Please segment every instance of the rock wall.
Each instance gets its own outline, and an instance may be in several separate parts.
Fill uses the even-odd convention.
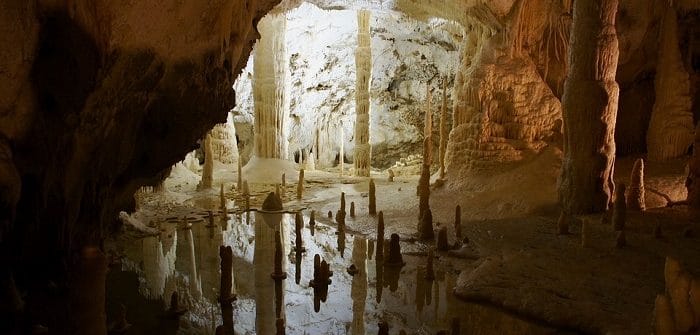
[[[443,78],[447,78],[450,87],[457,68],[462,29],[459,25],[441,20],[426,22],[417,21],[397,12],[373,12],[370,22],[373,65],[370,91],[372,115],[370,119],[372,154],[372,166],[383,168],[390,166],[400,158],[421,151],[423,121],[421,107],[425,99],[425,83],[430,81],[434,96],[438,96]],[[346,162],[352,161],[354,147],[355,97],[355,74],[354,53],[357,27],[355,10],[338,9],[325,11],[307,2],[288,13],[287,49],[290,58],[291,86],[290,117],[288,136],[290,156],[301,149],[312,149],[318,135],[319,149],[317,153],[321,166],[332,166],[336,164],[340,146],[340,131],[344,133]],[[251,80],[253,71],[252,59],[234,86],[237,104],[234,110],[236,129],[241,142],[241,157],[246,161],[250,155],[252,112]],[[449,89],[448,97],[451,107],[452,99]]]
[[[0,89],[0,132],[3,144],[0,184],[2,207],[13,210],[14,221],[3,219],[0,240],[0,271],[3,281],[11,271],[22,291],[29,292],[27,309],[31,310],[45,303],[48,296],[42,293],[49,281],[71,289],[69,271],[76,266],[71,256],[87,245],[98,245],[116,221],[118,211],[132,207],[134,191],[144,184],[155,185],[171,165],[193,150],[198,139],[215,124],[225,121],[227,111],[234,105],[234,95],[230,90],[233,80],[243,67],[257,34],[253,24],[277,3],[273,0],[245,1],[224,0],[183,2],[174,0],[124,2],[102,1],[39,1],[8,0],[0,3],[0,41],[4,47],[0,51],[0,78],[4,83]],[[35,322],[47,325],[57,333],[75,333],[75,325],[66,324],[72,309],[58,307],[55,313],[43,314]],[[59,292],[51,304],[69,304]]]

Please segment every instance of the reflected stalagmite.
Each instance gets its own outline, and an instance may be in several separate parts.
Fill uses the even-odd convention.
[[[433,261],[434,263],[434,255],[432,249],[428,251],[427,258],[425,279],[429,281],[431,281],[435,279],[434,266]]]
[[[376,188],[374,180],[370,178],[369,183],[369,214],[373,216],[377,214],[376,207]]]
[[[303,219],[301,213],[302,212],[296,212],[295,217],[295,248],[296,252],[305,252],[306,250],[303,245],[302,235],[303,223]]]
[[[643,211],[646,209],[645,197],[644,174],[644,160],[640,158],[635,161],[631,174],[630,184],[626,198],[627,206],[630,210]]]
[[[385,265],[392,266],[403,266],[405,263],[402,257],[400,243],[400,239],[399,235],[394,233],[390,238],[389,253],[387,258],[385,261]]]
[[[447,229],[444,225],[438,230],[437,243],[437,247],[438,251],[448,251],[450,248],[449,241],[448,243]]]
[[[377,236],[376,237],[376,259],[380,264],[383,259],[383,257],[384,245],[383,247],[385,232],[385,227],[383,213],[381,210],[378,214]]]
[[[433,227],[433,223],[432,212],[429,207],[424,213],[420,221],[419,238],[422,240],[431,240],[435,238]]]
[[[276,230],[275,237],[275,243],[274,266],[274,270],[271,276],[275,281],[287,279],[287,273],[283,269],[284,252],[281,240],[280,232]]]
[[[368,287],[366,266],[367,250],[367,240],[356,235],[353,241],[352,262],[356,269],[352,281],[350,294],[352,299],[352,310],[353,314],[352,327],[352,334],[363,335],[365,334],[365,322],[364,318]]]
[[[221,246],[219,247],[221,277],[219,302],[221,307],[223,324],[223,334],[230,335],[234,335],[233,310],[232,302],[236,300],[236,296],[233,292],[233,271],[232,267],[233,259],[233,252],[231,246]]]

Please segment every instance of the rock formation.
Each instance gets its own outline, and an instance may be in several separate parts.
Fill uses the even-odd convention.
[[[226,123],[217,124],[210,132],[210,138],[213,156],[214,159],[225,164],[236,164],[238,160],[239,156],[236,138],[235,128],[232,122],[228,122],[228,119]]]
[[[357,16],[358,29],[357,32],[357,48],[355,52],[356,74],[355,107],[356,111],[354,160],[355,176],[369,177],[371,165],[371,146],[369,142],[370,136],[370,86],[372,71],[372,60],[370,30],[370,11],[362,9],[358,11]]]
[[[198,185],[198,189],[207,189],[212,187],[213,181],[213,173],[214,157],[212,149],[211,138],[210,132],[207,134],[202,142],[205,159],[202,172],[202,177]]]
[[[647,145],[648,159],[652,161],[661,161],[666,160],[684,155],[693,142],[693,115],[691,111],[692,102],[689,76],[684,67],[679,42],[678,26],[676,10],[671,2],[666,7],[665,14],[662,21],[660,43],[658,47],[658,61],[654,78],[655,100],[647,135]]]
[[[301,200],[303,196],[304,184],[304,169],[300,169],[299,174],[297,186],[297,200]]]
[[[615,80],[619,52],[615,24],[618,0],[574,1],[573,20],[569,53],[570,68],[564,88],[562,100],[564,124],[564,154],[559,189],[559,200],[565,211],[571,214],[581,214],[605,211],[610,204],[614,190],[613,175],[613,167],[615,159],[615,147],[614,134],[618,103],[619,87]]]
[[[254,74],[255,122],[254,126],[255,132],[255,156],[263,158],[287,159],[287,141],[285,123],[288,117],[288,98],[287,94],[288,72],[288,61],[285,44],[286,22],[286,14],[268,14],[258,24],[261,38],[256,45],[256,57],[254,57]]]
[[[614,206],[612,218],[613,228],[614,226],[615,231],[620,231],[624,230],[625,225],[626,221],[626,215],[627,207],[625,197],[625,193],[626,187],[624,183],[620,183],[617,190],[616,190]]]
[[[445,176],[445,155],[447,147],[448,134],[447,125],[447,80],[445,79],[443,83],[443,89],[441,109],[440,117],[439,132],[440,137],[439,146],[439,178],[444,180]]]
[[[377,214],[376,207],[376,187],[373,179],[371,178],[370,177],[369,184],[369,206],[368,204],[369,210],[368,208],[369,215],[373,216]]]

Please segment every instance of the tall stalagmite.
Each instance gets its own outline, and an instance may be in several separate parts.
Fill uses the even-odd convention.
[[[287,137],[285,133],[285,121],[288,116],[288,96],[287,92],[288,64],[285,44],[286,16],[282,14],[268,14],[259,22],[258,27],[261,37],[256,46],[256,55],[254,59],[254,88],[253,86],[255,116],[254,121],[255,137],[255,156],[262,158],[270,158],[285,159],[287,155]]]
[[[208,132],[204,139],[203,144],[205,158],[202,173],[202,177],[198,186],[198,189],[204,189],[211,188],[213,183],[213,166],[214,164],[213,159],[214,159],[211,141],[211,137]]]
[[[648,159],[652,161],[660,161],[678,157],[685,154],[693,141],[693,115],[691,111],[692,102],[690,95],[690,85],[689,76],[684,67],[679,44],[678,24],[676,11],[671,4],[667,9],[662,21],[661,34],[656,75],[654,80],[655,92],[655,100],[647,136],[647,143]]]
[[[627,203],[627,207],[632,210],[645,210],[645,197],[644,174],[644,160],[640,158],[635,161],[631,174],[628,194],[626,198]]]
[[[445,155],[447,147],[448,134],[447,125],[447,78],[444,79],[443,87],[442,102],[440,120],[439,129],[440,133],[439,152],[439,178],[444,180],[445,176]]]
[[[430,168],[432,161],[432,126],[431,97],[430,86],[427,84],[427,93],[426,102],[427,106],[426,110],[424,132],[423,161],[420,178],[418,184],[419,206],[419,221],[423,218],[425,211],[429,209],[430,183]]]
[[[355,175],[367,177],[370,175],[371,157],[371,146],[369,143],[370,95],[370,85],[372,69],[372,64],[370,38],[370,11],[362,9],[358,11],[357,15],[358,29],[358,45],[355,53],[356,73],[356,89],[355,93],[356,107],[355,138],[354,159]]]
[[[604,211],[609,207],[614,190],[613,173],[615,154],[614,134],[618,103],[619,87],[615,79],[619,54],[615,23],[618,0],[574,1],[573,20],[570,42],[569,57],[570,70],[566,81],[562,100],[565,135],[564,140],[564,156],[559,188],[559,199],[564,211],[570,214],[580,214]]]

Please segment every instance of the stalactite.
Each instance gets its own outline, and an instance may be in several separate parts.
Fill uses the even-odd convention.
[[[564,155],[559,188],[559,200],[564,210],[571,215],[604,211],[609,207],[614,189],[613,176],[615,153],[614,131],[617,114],[619,87],[615,80],[619,52],[615,24],[618,0],[574,1],[574,15],[569,52],[570,70],[566,81],[562,100],[565,135],[564,140]]]
[[[205,159],[202,173],[202,177],[198,186],[198,189],[207,189],[212,187],[213,181],[213,154],[212,150],[210,134],[208,132],[204,139],[203,144]]]
[[[285,44],[286,18],[285,14],[268,14],[259,22],[258,27],[261,37],[256,46],[256,57],[254,57],[254,84],[253,88],[255,116],[254,120],[255,140],[255,156],[262,158],[270,158],[285,159],[287,155],[287,137],[285,133],[285,121],[288,116],[288,101],[287,92],[288,62]]]
[[[355,92],[356,108],[355,137],[354,160],[354,172],[356,176],[369,177],[371,165],[371,146],[369,142],[370,132],[369,126],[370,114],[370,85],[372,70],[372,63],[370,29],[370,12],[364,9],[357,12],[358,32],[358,45],[355,53],[356,71],[356,88]]]
[[[447,130],[447,78],[444,79],[443,88],[442,101],[439,130],[440,131],[439,154],[439,173],[440,179],[445,179],[445,151],[446,153],[448,135]]]
[[[693,142],[693,116],[691,110],[692,103],[690,95],[690,85],[689,76],[683,65],[679,43],[677,15],[673,6],[668,6],[662,22],[657,69],[654,83],[656,95],[654,105],[647,135],[647,152],[649,161],[663,161],[684,155]]]

